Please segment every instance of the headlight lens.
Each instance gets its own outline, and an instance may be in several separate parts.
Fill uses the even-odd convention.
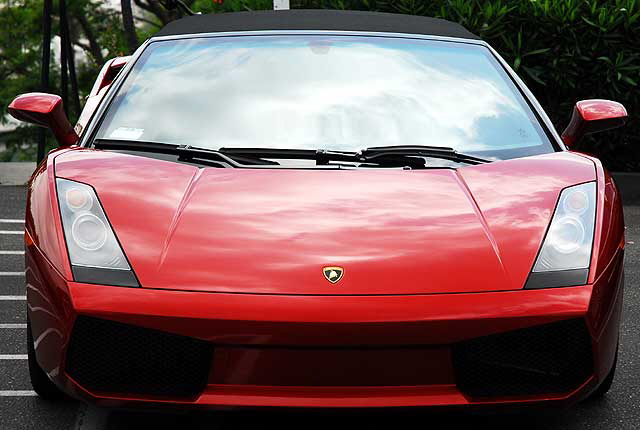
[[[103,247],[108,237],[108,231],[106,226],[103,221],[96,216],[90,213],[84,213],[74,219],[71,230],[73,239],[77,245],[87,251],[96,251]]]
[[[75,212],[77,211],[90,210],[93,204],[93,201],[91,193],[83,187],[73,186],[66,191],[65,196],[66,202],[69,208],[70,209]]]
[[[594,232],[596,205],[596,182],[589,182],[564,189],[561,194],[545,238],[534,266],[525,284],[525,289],[546,288],[579,285],[583,285],[587,282],[591,257]]]
[[[548,234],[549,236],[549,244],[557,253],[564,254],[570,254],[576,252],[584,242],[585,234],[584,227],[580,220],[571,216],[567,216],[557,220],[551,227]],[[544,260],[541,264],[545,264]]]
[[[70,259],[72,266],[85,266],[98,269],[131,270],[129,265],[92,187],[84,184],[69,180],[57,178],[56,183],[61,216]]]
[[[588,269],[590,262],[594,231],[596,198],[596,186],[595,181],[567,188],[561,193],[557,207],[533,270],[533,272],[541,272],[580,269]]]

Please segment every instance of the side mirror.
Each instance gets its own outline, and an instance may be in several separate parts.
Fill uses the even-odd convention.
[[[60,96],[44,93],[27,93],[18,96],[12,101],[8,108],[9,113],[16,119],[40,126],[50,128],[59,143],[60,146],[69,146],[75,144],[80,139],[72,127],[64,112],[62,100]]]
[[[570,122],[562,134],[562,140],[569,148],[573,147],[584,135],[611,129],[622,126],[626,123],[628,116],[626,109],[622,104],[614,101],[598,99],[578,101],[574,108]]]

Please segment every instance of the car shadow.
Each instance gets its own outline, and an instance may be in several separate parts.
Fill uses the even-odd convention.
[[[336,412],[322,411],[253,411],[169,413],[120,411],[112,411],[108,414],[107,429],[111,430],[152,428],[157,429],[260,430],[273,429],[283,430],[294,429],[315,430],[366,429],[413,428],[463,430],[470,429],[507,429],[511,430],[556,429],[584,429],[594,422],[620,423],[615,417],[615,411],[605,398],[600,400],[583,403],[566,410],[540,410],[494,414],[455,412],[405,411],[389,410]]]

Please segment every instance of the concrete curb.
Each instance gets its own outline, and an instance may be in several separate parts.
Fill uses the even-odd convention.
[[[0,162],[0,185],[25,185],[36,167],[36,162]]]

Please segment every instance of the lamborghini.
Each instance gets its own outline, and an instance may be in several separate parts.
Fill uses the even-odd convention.
[[[163,408],[294,407],[309,408],[566,406],[607,393],[616,369],[623,287],[624,221],[617,185],[598,159],[573,150],[583,135],[624,125],[628,114],[620,103],[600,99],[577,101],[565,131],[559,134],[529,89],[493,48],[457,23],[423,17],[361,12],[291,10],[191,16],[169,23],[129,57],[111,58],[100,71],[77,125],[70,124],[59,96],[40,93],[20,94],[8,107],[14,118],[51,129],[59,144],[37,168],[29,182],[25,230],[29,368],[33,389],[45,399],[69,396],[102,406]]]

